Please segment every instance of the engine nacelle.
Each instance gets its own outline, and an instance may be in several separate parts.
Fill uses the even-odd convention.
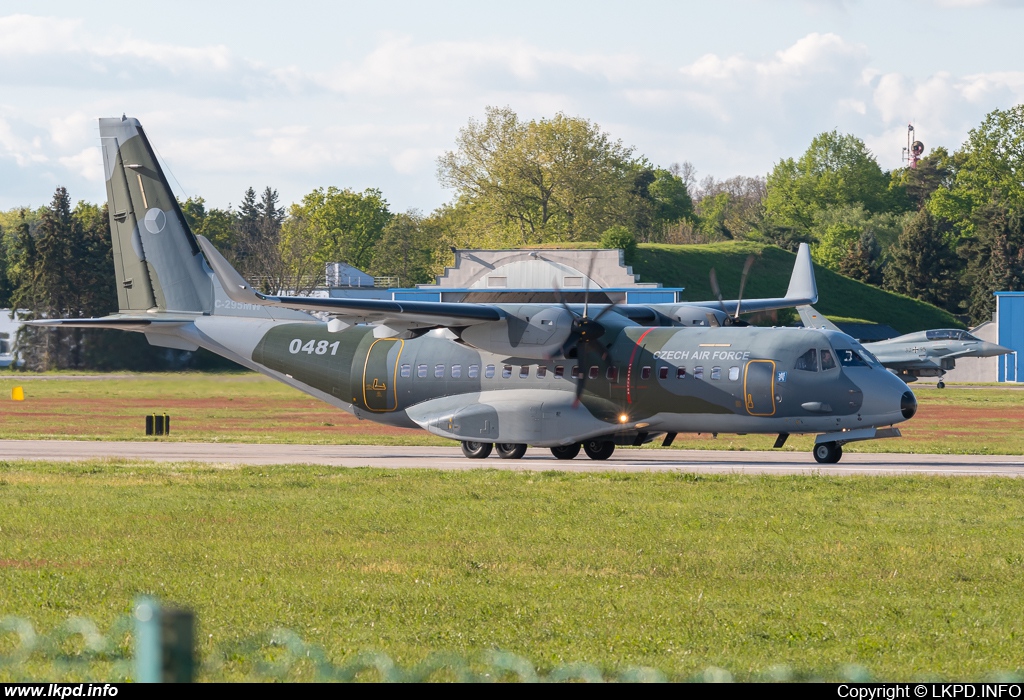
[[[674,308],[671,313],[665,314],[681,326],[712,326],[716,325],[724,326],[729,324],[729,316],[721,310],[704,306],[690,305],[683,304]]]
[[[559,354],[572,331],[573,314],[561,307],[501,306],[507,316],[500,321],[489,322],[468,326],[459,333],[460,339],[468,345],[484,351],[502,355],[535,359],[545,359]]]

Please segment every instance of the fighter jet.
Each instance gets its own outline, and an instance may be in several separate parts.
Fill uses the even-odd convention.
[[[528,304],[417,302],[275,296],[257,292],[206,239],[191,233],[139,121],[125,117],[100,120],[119,312],[93,319],[48,319],[34,322],[42,326],[108,328],[142,332],[152,345],[188,350],[202,347],[323,400],[362,419],[428,431],[460,442],[467,458],[521,458],[529,446],[548,448],[557,459],[572,459],[582,450],[593,460],[608,459],[617,445],[640,445],[658,439],[669,446],[678,433],[772,433],[780,448],[791,433],[817,433],[813,455],[818,462],[837,463],[847,442],[900,436],[895,424],[913,417],[918,405],[913,394],[848,336],[833,330],[755,328],[736,325],[740,302],[638,305],[594,304]],[[818,298],[806,249],[802,251],[785,299],[743,301],[746,311],[811,303]]]
[[[1011,349],[981,340],[967,331],[956,329],[935,329],[906,334],[892,339],[863,344],[865,348],[884,366],[906,382],[911,383],[922,377],[938,377],[937,388],[941,389],[945,387],[943,376],[955,367],[955,360],[967,357],[991,357],[1011,353]],[[810,306],[799,306],[798,311],[805,327],[835,330],[840,330]]]

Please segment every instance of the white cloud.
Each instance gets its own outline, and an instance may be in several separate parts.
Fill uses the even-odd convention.
[[[320,186],[380,187],[397,207],[433,208],[447,196],[436,183],[434,158],[452,146],[458,129],[487,105],[508,105],[526,117],[550,116],[559,111],[588,117],[659,165],[689,159],[703,172],[721,176],[765,173],[777,159],[800,154],[816,133],[836,128],[862,136],[887,168],[897,165],[907,122],[916,119],[925,142],[955,148],[986,112],[1024,100],[1024,72],[1007,71],[956,75],[944,71],[919,79],[874,64],[869,48],[831,32],[812,32],[763,55],[709,54],[676,65],[630,52],[552,50],[518,39],[419,42],[402,36],[385,36],[365,54],[309,71],[290,65],[270,65],[239,55],[227,45],[189,46],[172,43],[158,32],[91,32],[81,21],[20,15],[0,18],[0,160],[40,175],[22,180],[48,184],[55,180],[83,190],[74,197],[104,198],[94,118],[125,113],[141,118],[153,143],[190,195],[200,194],[217,207],[239,199],[246,186],[276,186],[287,203]],[[0,186],[0,207],[10,206],[4,191]]]

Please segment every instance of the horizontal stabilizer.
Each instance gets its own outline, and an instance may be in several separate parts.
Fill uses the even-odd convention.
[[[501,320],[503,314],[495,307],[483,304],[400,301],[375,299],[304,297],[275,296],[259,293],[240,276],[205,237],[197,236],[198,242],[227,296],[232,300],[239,303],[330,313],[338,316],[365,319],[372,321],[398,319],[405,323],[444,326],[463,326],[484,322]]]

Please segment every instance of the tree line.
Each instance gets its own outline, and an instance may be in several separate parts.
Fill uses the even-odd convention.
[[[404,286],[428,281],[451,262],[451,247],[521,247],[539,244],[583,242],[626,249],[627,259],[638,243],[708,243],[732,239],[759,240],[792,249],[806,240],[816,263],[868,283],[927,301],[977,323],[988,319],[994,307],[993,290],[1021,290],[1024,272],[1024,104],[990,113],[956,152],[936,147],[914,167],[884,171],[859,137],[834,131],[818,134],[800,157],[781,159],[766,176],[701,179],[690,162],[658,166],[587,119],[562,115],[525,121],[509,108],[488,108],[482,119],[469,119],[450,150],[437,159],[437,179],[454,193],[451,201],[426,215],[418,211],[394,212],[379,189],[318,188],[285,208],[272,187],[246,189],[237,207],[211,208],[201,196],[179,201],[191,229],[209,238],[246,278],[265,291],[292,290],[302,294],[323,283],[325,262],[345,262],[377,276],[398,277]],[[48,206],[0,212],[0,307],[24,308],[37,317],[100,316],[117,309],[106,207],[72,200],[65,188],[58,188]],[[120,355],[151,364],[195,362],[194,357],[166,350],[144,352],[124,334],[30,331],[22,346],[32,367],[98,367]]]

